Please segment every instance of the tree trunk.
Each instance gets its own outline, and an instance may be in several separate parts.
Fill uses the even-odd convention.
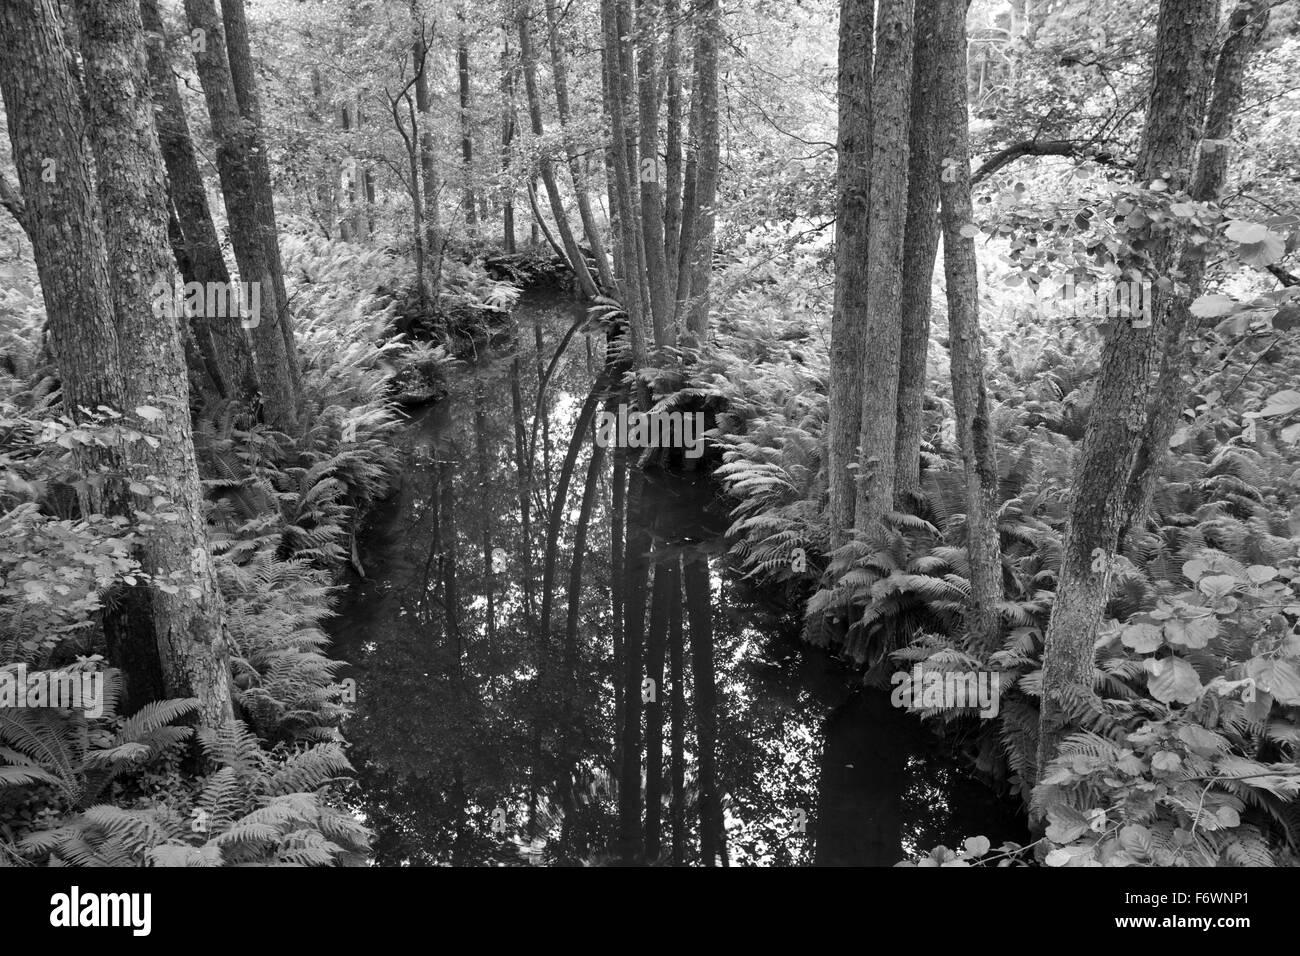
[[[570,113],[567,63],[560,34],[560,12],[557,0],[547,0],[545,5],[548,30],[548,40],[559,122],[564,136],[564,143],[574,187],[575,196],[586,239],[595,261],[602,286],[607,290],[614,290],[613,274],[599,229],[593,214],[587,180],[577,145],[570,132]]]
[[[693,202],[696,222],[692,230],[689,296],[685,324],[695,339],[702,344],[707,336],[710,300],[709,296],[714,248],[717,192],[720,156],[718,84],[718,49],[722,39],[720,6],[718,0],[695,0],[697,32],[693,97],[698,95],[698,136]]]
[[[861,420],[861,400],[866,349],[867,293],[867,201],[871,176],[870,157],[874,0],[842,0],[840,7],[838,85],[837,206],[835,245],[835,277],[830,353],[828,469],[830,542],[833,549],[844,544],[853,525],[856,500],[856,464]]]
[[[595,297],[598,291],[588,269],[584,255],[578,245],[564,209],[550,155],[544,151],[538,157],[538,170],[544,184],[563,247],[564,254],[585,295]],[[540,96],[536,74],[537,58],[528,21],[528,12],[525,8],[518,17],[521,56],[533,135],[540,139],[544,133]]]
[[[1152,321],[1145,329],[1120,321],[1105,344],[1090,419],[1075,471],[1056,595],[1046,639],[1038,757],[1039,770],[1051,760],[1070,725],[1064,702],[1072,691],[1092,694],[1095,670],[1094,647],[1109,589],[1110,568],[1124,521],[1128,486],[1148,424],[1153,381],[1158,373],[1163,343],[1170,327],[1169,308],[1156,293]],[[1161,0],[1151,91],[1137,168],[1142,182],[1163,178],[1173,191],[1186,186],[1184,170],[1190,167],[1203,117],[1219,0]],[[1166,275],[1178,259],[1171,239],[1161,239],[1150,252],[1158,273]]]
[[[920,491],[920,456],[931,312],[931,290],[939,238],[940,124],[929,119],[937,116],[935,38],[936,3],[923,3],[917,8],[912,81],[912,113],[921,120],[912,123],[910,135],[908,194],[903,253],[900,339],[895,466],[895,495],[901,502]]]
[[[127,407],[154,406],[162,415],[148,424],[160,442],[156,448],[140,441],[131,452],[138,482],[150,475],[168,501],[176,520],[155,522],[144,534],[144,568],[155,580],[151,607],[167,693],[175,697],[194,696],[200,700],[200,717],[205,726],[217,726],[232,717],[223,603],[207,543],[189,413],[188,390],[178,319],[153,316],[154,282],[170,282],[174,274],[168,251],[165,171],[154,127],[139,8],[133,0],[77,0],[90,110],[88,129],[97,161],[99,194],[105,221],[112,299],[123,365],[124,396]]]
[[[859,439],[861,458],[854,515],[856,529],[867,531],[893,509],[901,328],[902,252],[908,187],[908,158],[911,120],[910,105],[913,41],[913,0],[880,0],[877,27],[877,56],[873,81],[871,131],[871,175],[868,195],[866,351]]]
[[[471,99],[471,92],[468,39],[462,31],[458,38],[457,48],[458,82],[460,117],[461,145],[464,180],[462,207],[466,222],[471,233],[476,232],[478,220],[474,186],[472,120],[470,113]]]
[[[435,162],[432,133],[433,123],[428,78],[428,46],[424,28],[424,20],[417,1],[412,0],[412,15],[415,22],[415,35],[412,54],[416,78],[415,87],[417,111],[419,115],[419,161],[423,191],[423,219],[425,226],[425,248],[434,261],[430,267],[432,294],[436,297],[440,286],[443,246],[438,205],[440,187]]]
[[[1189,249],[1178,267],[1189,294],[1164,299],[1170,315],[1159,381],[1135,466],[1129,478],[1124,509],[1122,543],[1134,525],[1145,523],[1156,478],[1181,415],[1186,387],[1182,374],[1191,367],[1195,325],[1190,313],[1190,302],[1199,294],[1205,271],[1204,257]],[[1191,190],[1192,199],[1205,202],[1215,201],[1223,188],[1227,174],[1228,146],[1241,100],[1246,64],[1266,29],[1271,11],[1268,0],[1240,0],[1229,19],[1227,36],[1218,58],[1197,169]],[[1221,144],[1214,148],[1206,143],[1211,139]]]
[[[239,113],[221,27],[213,0],[184,0],[190,29],[203,30],[204,49],[195,51],[195,59],[217,146],[216,160],[226,206],[232,245],[242,282],[261,282],[262,314],[253,329],[254,356],[260,382],[264,416],[269,424],[282,429],[295,430],[298,418],[294,377],[296,358],[291,362],[284,333],[279,328],[280,305],[276,297],[274,277],[278,255],[267,248],[264,220],[259,211],[258,191],[252,158],[259,148],[258,139]]]
[[[179,227],[185,260],[177,262],[185,282],[216,283],[229,288],[230,278],[207,199],[206,189],[195,154],[183,106],[166,52],[165,34],[156,0],[139,0],[155,106],[155,123],[168,177],[169,193]],[[259,387],[251,349],[241,324],[234,318],[192,317],[189,324],[196,344],[206,363],[213,371],[215,383],[222,397],[237,396],[250,402],[255,400]]]
[[[662,169],[658,156],[659,128],[658,66],[659,48],[657,36],[660,0],[641,0],[637,6],[639,148],[640,164],[638,168],[641,208],[641,237],[646,263],[646,280],[649,292],[651,323],[656,349],[668,344],[667,332],[671,323],[667,291],[667,266],[664,247],[664,203],[660,180]]]
[[[669,331],[670,340],[676,342],[680,332],[676,311],[682,216],[682,201],[683,183],[681,127],[682,92],[680,50],[679,0],[665,0],[664,11],[669,31],[665,54],[664,71],[666,78],[666,110],[664,230],[663,242],[667,269],[667,288],[668,300],[672,305],[672,321]]]
[[[936,69],[937,109],[922,115],[933,116],[942,132],[942,155],[952,163],[942,172],[932,164],[922,174],[939,182],[943,208],[944,259],[949,320],[950,362],[957,430],[965,480],[966,542],[971,575],[967,627],[975,644],[990,653],[1001,647],[1002,562],[997,524],[999,479],[995,446],[989,414],[980,327],[976,253],[973,238],[962,235],[962,229],[973,221],[968,138],[966,0],[936,0],[934,55]]]
[[[301,377],[278,240],[278,231],[267,151],[262,132],[263,126],[244,4],[244,0],[221,0],[221,6],[231,78],[236,101],[252,144],[248,158],[256,199],[256,213],[262,232],[263,244],[271,266],[270,278],[274,288],[275,322],[284,340],[285,353],[288,359],[288,374],[295,398],[301,398]]]

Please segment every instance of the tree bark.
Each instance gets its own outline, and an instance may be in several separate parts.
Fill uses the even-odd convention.
[[[971,575],[967,628],[975,645],[990,653],[1001,648],[1002,562],[997,524],[999,479],[994,438],[989,413],[980,327],[976,253],[973,238],[962,235],[962,229],[973,221],[970,179],[968,134],[966,0],[937,0],[934,47],[936,65],[937,109],[932,114],[942,132],[942,157],[953,162],[943,171],[932,165],[922,173],[940,183],[949,323],[951,373],[957,430],[965,480],[966,542]]]
[[[474,185],[472,119],[470,114],[471,100],[471,90],[468,39],[463,31],[458,38],[457,48],[458,82],[462,161],[465,180],[463,189],[462,206],[467,225],[471,233],[476,232],[478,221]],[[463,11],[460,15],[463,21]]]
[[[599,229],[593,214],[587,180],[577,145],[569,130],[571,125],[567,62],[560,33],[560,12],[557,0],[546,0],[545,6],[548,30],[548,43],[551,59],[558,117],[564,137],[564,144],[574,187],[575,197],[587,242],[593,254],[601,284],[606,290],[613,290],[614,282],[612,270]]]
[[[89,135],[97,161],[99,194],[105,219],[111,294],[123,364],[124,397],[127,407],[156,406],[162,415],[149,424],[160,442],[156,448],[142,441],[132,453],[138,482],[152,475],[176,519],[156,521],[144,532],[143,566],[154,579],[152,602],[155,629],[166,688],[172,696],[196,696],[200,702],[200,720],[207,726],[217,726],[233,717],[223,603],[207,544],[200,486],[191,433],[187,382],[178,319],[153,316],[153,284],[160,279],[170,282],[173,274],[166,233],[167,213],[165,171],[155,131],[139,9],[134,0],[77,0],[90,111]]]
[[[226,206],[232,245],[242,282],[261,282],[262,314],[252,333],[264,417],[271,426],[288,430],[296,429],[298,419],[294,372],[297,360],[287,352],[285,333],[279,328],[281,311],[276,292],[275,277],[278,254],[267,247],[264,219],[259,208],[259,193],[252,158],[259,148],[258,138],[239,112],[222,32],[213,0],[184,0],[190,29],[203,31],[205,49],[193,51],[217,146],[216,160]]]
[[[880,0],[877,27],[877,56],[873,81],[871,131],[871,175],[868,194],[866,352],[859,440],[861,455],[854,519],[857,530],[872,530],[883,516],[893,510],[901,327],[902,252],[908,185],[908,158],[911,120],[910,103],[913,43],[913,0]]]
[[[856,463],[862,412],[861,400],[866,349],[868,220],[867,203],[871,174],[870,157],[874,0],[842,0],[840,7],[838,79],[837,204],[835,247],[835,278],[830,351],[828,470],[830,544],[834,549],[844,544],[853,525],[856,500]]]
[[[184,260],[177,260],[185,282],[216,283],[229,287],[230,277],[207,199],[206,189],[193,146],[183,106],[166,52],[166,39],[157,0],[139,0],[155,107],[155,124],[168,176],[169,193],[180,231]],[[205,363],[212,371],[220,395],[254,401],[260,388],[249,341],[240,323],[233,319],[191,317],[188,325]]]
[[[1109,590],[1110,568],[1124,521],[1128,485],[1148,423],[1152,390],[1169,326],[1169,310],[1160,293],[1155,298],[1152,322],[1144,329],[1119,321],[1104,347],[1095,396],[1071,495],[1056,596],[1046,639],[1037,767],[1043,769],[1070,728],[1064,701],[1072,689],[1092,694],[1095,672],[1094,645]],[[1184,187],[1203,118],[1219,0],[1161,0],[1151,90],[1138,164],[1142,181],[1164,179],[1173,191]],[[1178,259],[1173,241],[1164,238],[1150,251],[1158,273],[1166,275]]]
[[[696,222],[692,230],[689,295],[685,323],[692,336],[702,344],[707,336],[710,301],[709,295],[715,239],[716,209],[720,156],[718,84],[718,49],[722,39],[720,6],[718,0],[695,0],[697,32],[693,97],[698,95],[699,111],[697,150],[693,199]]]
[[[932,283],[939,238],[940,124],[929,119],[938,115],[936,75],[936,3],[922,3],[916,10],[915,44],[912,80],[912,113],[919,120],[912,123],[910,134],[908,193],[902,267],[901,322],[897,407],[895,496],[901,501],[920,491],[920,454],[932,301]]]
[[[274,290],[275,315],[277,328],[283,337],[289,378],[295,398],[301,398],[302,383],[279,246],[279,238],[267,150],[262,131],[263,125],[245,10],[243,0],[220,0],[232,85],[239,111],[245,123],[252,147],[248,159],[256,200],[256,213],[263,237],[263,244],[271,266],[270,275]]]
[[[1187,386],[1182,377],[1191,366],[1195,324],[1190,312],[1190,303],[1199,293],[1205,274],[1205,259],[1193,249],[1182,255],[1179,270],[1188,289],[1187,296],[1165,297],[1169,317],[1159,381],[1135,465],[1128,482],[1120,542],[1125,541],[1132,527],[1145,522],[1159,469],[1168,453],[1169,442],[1181,417]],[[1204,202],[1215,201],[1224,187],[1227,171],[1228,146],[1241,100],[1246,63],[1258,45],[1269,20],[1271,8],[1267,0],[1240,0],[1230,17],[1227,36],[1218,58],[1197,168],[1191,190],[1192,199]],[[1206,144],[1210,140],[1219,141],[1217,148]]]
[[[663,734],[665,709],[664,692],[665,653],[669,626],[669,608],[672,601],[680,604],[680,587],[676,577],[677,555],[655,561],[650,619],[646,649],[646,678],[650,681],[651,699],[645,702],[646,745],[645,798],[645,853],[648,861],[657,861],[662,853],[663,756]]]
[[[669,826],[671,837],[671,863],[681,866],[685,861],[688,838],[687,834],[684,754],[686,714],[684,647],[681,593],[681,557],[675,557],[669,569],[673,582],[670,587],[668,648],[671,685],[670,775],[671,781],[671,795],[669,813]]]
[[[538,155],[538,170],[544,185],[566,258],[584,293],[589,297],[596,297],[598,291],[588,269],[585,258],[576,240],[563,205],[550,155],[544,151]],[[523,9],[518,18],[521,56],[533,135],[540,139],[544,133],[540,95],[536,72],[537,57],[528,20],[529,10]]]

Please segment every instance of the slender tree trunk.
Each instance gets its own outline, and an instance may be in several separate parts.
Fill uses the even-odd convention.
[[[168,175],[169,192],[180,231],[185,261],[178,261],[185,282],[214,283],[229,287],[230,277],[207,200],[206,190],[191,140],[184,109],[166,53],[164,30],[156,0],[140,0],[141,19],[146,35],[147,53],[154,98],[157,133]],[[215,383],[222,397],[236,396],[252,401],[258,393],[259,385],[249,341],[239,321],[232,318],[192,317],[189,324],[195,342],[207,366],[213,370]]]
[[[629,111],[625,80],[629,82],[630,70],[624,71],[618,0],[601,0],[603,43],[603,69],[606,113],[610,126],[612,147],[608,156],[615,175],[610,181],[609,200],[617,222],[616,264],[618,275],[618,291],[628,318],[629,340],[634,368],[644,368],[648,361],[646,309],[642,306],[649,299],[639,252],[640,217],[633,191],[633,182],[636,175],[635,144],[628,122]]]
[[[544,184],[563,247],[563,252],[583,291],[588,297],[594,297],[598,291],[587,267],[585,257],[578,245],[564,208],[550,155],[544,151],[538,157],[538,170]],[[533,135],[540,139],[544,133],[540,96],[536,74],[537,58],[528,19],[528,10],[524,8],[518,19],[521,56]]]
[[[423,191],[423,219],[425,227],[424,246],[434,260],[431,266],[431,290],[435,298],[440,287],[443,241],[438,204],[440,187],[435,160],[432,132],[433,128],[432,104],[428,79],[428,46],[423,16],[417,0],[412,1],[412,11],[415,27],[412,55],[416,78],[415,87],[416,105],[419,116],[419,161]]]
[[[663,245],[667,269],[667,293],[672,313],[671,323],[668,331],[670,340],[676,342],[680,333],[676,308],[682,219],[682,197],[683,185],[681,123],[682,97],[681,62],[681,34],[679,0],[664,0],[664,12],[668,30],[664,67],[666,79],[666,111],[664,229]]]
[[[1129,479],[1124,508],[1122,544],[1132,527],[1145,522],[1157,476],[1183,408],[1186,385],[1182,377],[1192,364],[1195,323],[1190,314],[1190,302],[1198,295],[1205,274],[1205,259],[1193,249],[1183,255],[1179,270],[1189,295],[1164,299],[1169,315],[1159,381],[1135,464]],[[1229,19],[1227,36],[1218,57],[1196,173],[1190,192],[1193,199],[1206,202],[1217,200],[1226,180],[1228,153],[1236,115],[1241,103],[1246,65],[1266,29],[1271,11],[1268,0],[1239,0]]]
[[[835,245],[835,280],[830,351],[828,471],[828,515],[832,549],[843,545],[854,525],[859,434],[861,427],[863,376],[866,354],[868,217],[867,206],[871,175],[870,152],[872,95],[874,0],[841,0],[839,26],[837,211]]]
[[[279,247],[278,232],[267,150],[262,132],[263,126],[248,30],[243,0],[221,0],[222,18],[225,31],[227,53],[235,98],[252,144],[248,159],[256,200],[256,212],[262,233],[264,247],[271,266],[270,276],[274,287],[275,323],[284,340],[285,353],[288,359],[288,375],[296,399],[301,397],[301,378]]]
[[[868,197],[866,352],[859,440],[862,455],[854,517],[858,530],[871,530],[894,506],[894,487],[901,329],[902,253],[908,186],[908,158],[911,120],[910,103],[913,43],[913,0],[880,0],[877,29],[877,56],[873,81],[871,131],[871,174]]]
[[[1148,424],[1152,385],[1158,374],[1163,343],[1170,327],[1168,307],[1157,289],[1151,323],[1143,329],[1120,321],[1104,346],[1095,396],[1082,451],[1076,463],[1055,602],[1046,639],[1038,759],[1040,770],[1054,755],[1070,724],[1065,702],[1071,691],[1092,694],[1095,671],[1094,647],[1110,585],[1110,568],[1124,521],[1128,486]],[[1161,0],[1152,87],[1137,167],[1142,182],[1162,178],[1174,191],[1187,185],[1183,171],[1190,167],[1202,123],[1219,8],[1218,0]],[[1173,241],[1163,238],[1150,249],[1155,268],[1163,275],[1178,261]]]
[[[472,233],[476,231],[478,219],[474,186],[472,120],[470,111],[471,105],[471,89],[468,38],[463,32],[459,35],[457,47],[458,81],[460,116],[461,144],[463,170],[465,179],[463,191],[462,206],[467,225]],[[460,15],[463,22],[463,11]]]
[[[698,140],[693,198],[696,222],[692,232],[692,247],[690,263],[690,295],[686,316],[686,326],[697,341],[703,343],[707,335],[710,300],[709,294],[714,249],[717,193],[720,157],[718,82],[718,51],[722,38],[721,14],[719,0],[694,0],[697,26],[693,96],[698,95]]]
[[[941,130],[941,154],[952,163],[942,172],[933,165],[922,171],[928,178],[940,180],[943,211],[944,259],[949,317],[950,361],[956,422],[965,479],[966,539],[971,578],[967,625],[975,644],[989,652],[1001,649],[1002,562],[997,524],[999,479],[994,438],[989,413],[980,328],[976,254],[973,238],[962,235],[962,229],[973,221],[969,165],[966,39],[966,0],[936,0],[933,47],[937,108],[932,114]]]
[[[546,0],[545,6],[548,29],[548,45],[550,53],[558,116],[564,136],[564,143],[574,187],[575,197],[587,242],[592,252],[601,284],[607,291],[614,288],[613,274],[599,229],[593,213],[587,179],[577,145],[569,129],[571,124],[568,82],[568,69],[560,31],[560,12],[557,0]]]
[[[128,409],[151,405],[162,412],[149,426],[160,442],[156,448],[141,441],[132,453],[138,464],[137,482],[149,475],[169,502],[175,520],[155,522],[144,534],[144,568],[156,581],[152,598],[154,624],[165,682],[170,695],[198,697],[202,723],[214,727],[233,717],[223,603],[207,544],[189,414],[188,388],[178,319],[153,316],[153,283],[174,276],[167,239],[166,175],[155,131],[139,9],[134,0],[77,0],[90,111],[88,130],[97,161],[99,194],[105,219],[111,294],[123,364],[124,396]]]
[[[501,148],[501,186],[503,241],[504,251],[509,254],[516,253],[516,243],[514,208],[515,185],[511,170],[512,162],[512,145],[515,133],[514,82],[514,66],[511,59],[508,31],[504,36],[501,60],[502,131]]]
[[[917,120],[911,124],[906,222],[903,251],[900,342],[895,465],[895,496],[901,501],[920,491],[920,456],[931,312],[931,290],[939,238],[940,124],[930,118],[939,116],[936,93],[935,26],[938,3],[922,3],[917,7],[912,82],[912,111]]]
[[[664,205],[661,182],[662,168],[658,157],[659,129],[658,64],[659,48],[657,36],[660,0],[641,0],[637,7],[639,146],[640,162],[638,174],[640,188],[642,241],[646,263],[646,280],[649,292],[651,325],[656,349],[668,344],[667,331],[671,323],[668,304],[667,269],[663,239],[664,231]]]
[[[212,0],[184,0],[190,28],[204,31],[204,49],[195,49],[195,60],[217,143],[216,160],[226,206],[232,244],[242,282],[261,282],[262,315],[253,329],[254,356],[260,382],[263,408],[267,421],[275,427],[293,430],[298,423],[294,374],[296,358],[291,361],[279,323],[280,310],[274,277],[278,255],[267,248],[264,221],[259,212],[258,190],[251,156],[259,149],[258,139],[239,112],[226,53],[222,27]]]

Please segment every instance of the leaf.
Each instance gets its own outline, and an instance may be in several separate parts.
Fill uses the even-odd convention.
[[[1181,765],[1182,761],[1181,757],[1177,753],[1170,751],[1159,751],[1152,757],[1152,766],[1153,770],[1164,772],[1176,772]]]
[[[962,226],[959,231],[960,235],[965,238],[974,238],[980,235],[980,230],[976,225],[968,223]]]
[[[1268,676],[1268,685],[1260,685],[1280,702],[1287,705],[1300,705],[1300,674],[1291,660],[1277,660],[1272,663],[1271,671]]]
[[[1198,589],[1209,598],[1216,600],[1228,596],[1236,587],[1236,579],[1228,575],[1215,575],[1198,580]]]
[[[1056,849],[1046,855],[1045,862],[1047,866],[1056,867],[1066,866],[1071,860],[1071,854],[1062,849]]]
[[[138,416],[147,421],[156,421],[163,418],[165,414],[162,410],[150,405],[142,405],[135,408],[135,412]]]
[[[1205,757],[1211,757],[1220,751],[1221,741],[1217,735],[1196,724],[1188,724],[1179,729],[1178,738],[1195,754]]]
[[[1246,244],[1258,243],[1264,241],[1270,233],[1268,227],[1264,225],[1244,220],[1233,220],[1228,223],[1225,233],[1226,237],[1235,242]]]
[[[1136,624],[1125,627],[1121,636],[1121,643],[1139,653],[1153,653],[1163,645],[1162,633],[1160,628],[1150,624]]]
[[[1192,666],[1180,657],[1170,657],[1163,659],[1147,659],[1143,665],[1149,676],[1148,687],[1154,697],[1163,703],[1179,702],[1184,703],[1191,703],[1197,700],[1202,689],[1199,678]]]
[[[1194,649],[1204,648],[1218,634],[1218,623],[1212,613],[1189,618],[1175,617],[1164,624],[1164,634],[1170,643],[1184,646]]]
[[[1240,816],[1237,810],[1229,806],[1220,806],[1216,812],[1215,815],[1221,825],[1226,828],[1237,827],[1240,823]]]
[[[1218,318],[1229,314],[1236,304],[1234,300],[1221,294],[1208,294],[1198,298],[1191,304],[1190,309],[1191,314],[1199,318]]]
[[[1287,389],[1278,392],[1269,397],[1265,406],[1259,414],[1264,417],[1274,417],[1289,414],[1300,409],[1300,391],[1292,389]]]
[[[1130,824],[1121,828],[1119,835],[1119,841],[1126,851],[1137,856],[1144,856],[1149,853],[1151,845],[1151,833],[1146,827],[1136,824]]]
[[[1253,583],[1258,585],[1273,580],[1277,575],[1277,569],[1271,566],[1259,565],[1252,565],[1246,569],[1247,578]]]
[[[1047,814],[1050,824],[1045,831],[1048,839],[1055,843],[1068,844],[1090,830],[1090,821],[1078,810],[1066,804],[1057,802],[1048,807]]]
[[[1300,442],[1300,421],[1282,429],[1279,436],[1283,441],[1293,443]]]
[[[982,856],[987,853],[991,846],[991,842],[984,836],[979,836],[966,839],[964,844],[966,852],[971,858],[977,858]]]

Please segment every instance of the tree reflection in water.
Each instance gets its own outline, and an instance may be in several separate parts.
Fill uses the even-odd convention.
[[[994,838],[1023,836],[1023,822],[959,767],[946,747],[912,717],[889,706],[887,692],[852,689],[856,678],[823,652],[797,641],[797,617],[725,570],[723,534],[728,521],[703,473],[638,467],[637,453],[601,448],[594,442],[596,410],[614,407],[607,374],[593,375],[596,333],[574,332],[557,362],[556,350],[584,313],[573,303],[532,293],[519,305],[516,351],[494,354],[466,371],[448,398],[410,423],[408,462],[397,493],[375,517],[361,553],[367,578],[352,590],[331,630],[357,684],[355,712],[346,727],[358,773],[354,806],[376,832],[374,855],[378,865],[664,864],[729,865],[893,864],[907,847],[957,842],[976,831]]]

